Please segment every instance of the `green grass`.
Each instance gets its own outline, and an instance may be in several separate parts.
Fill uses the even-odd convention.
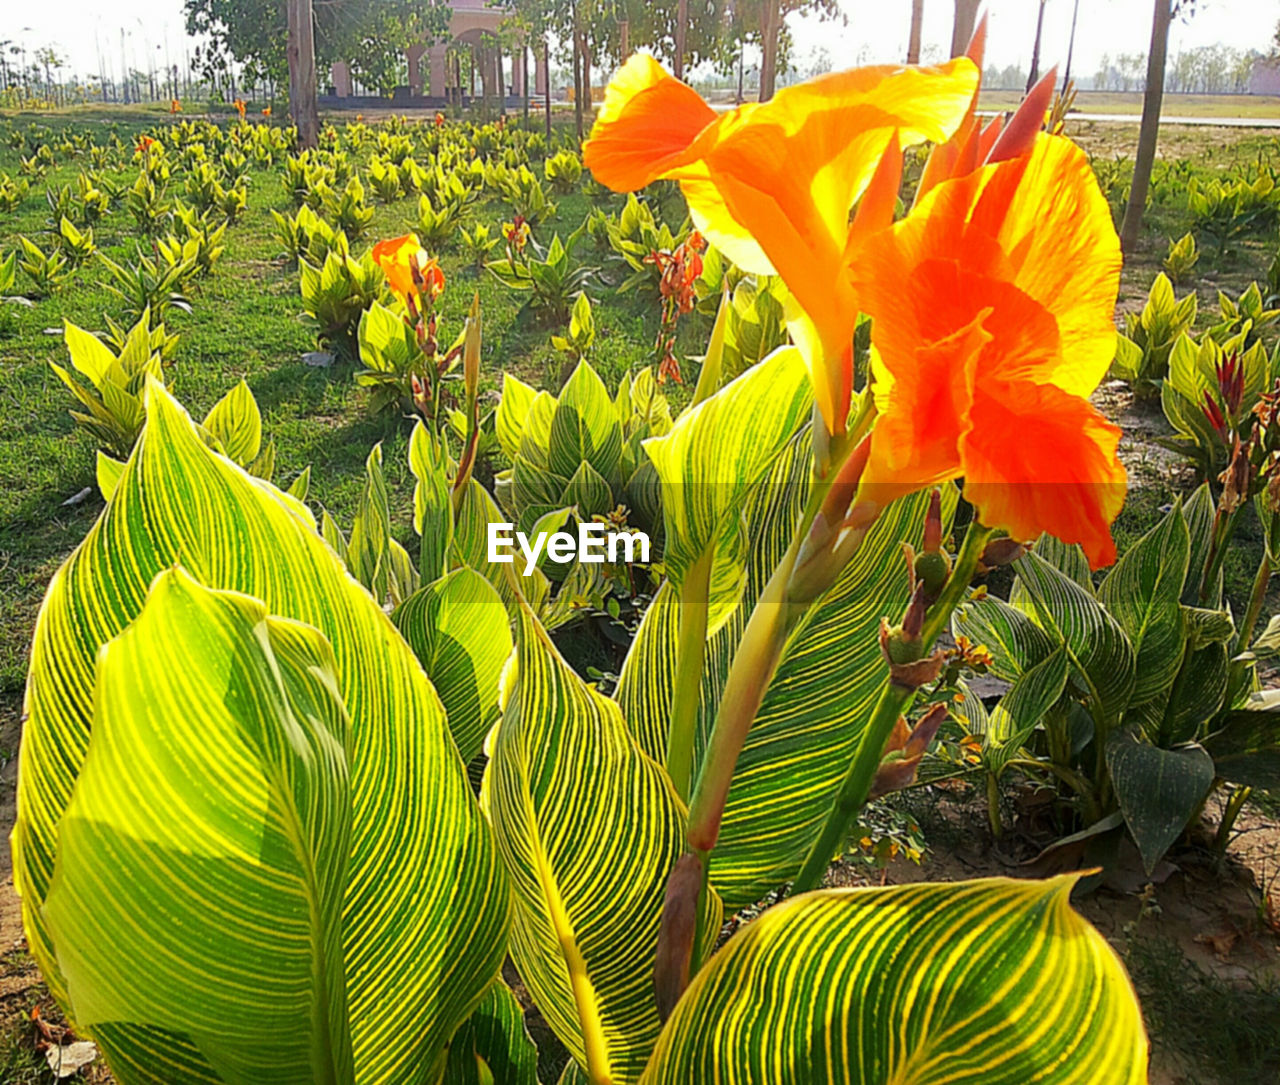
[[[290,210],[280,167],[250,174],[249,205],[242,219],[228,229],[226,255],[211,277],[196,282],[191,293],[193,313],[172,312],[167,324],[182,335],[172,371],[174,392],[197,418],[242,377],[248,382],[263,412],[265,433],[277,443],[277,480],[286,483],[310,465],[312,503],[321,503],[347,526],[363,482],[363,463],[372,445],[381,440],[401,541],[409,543],[412,481],[406,462],[411,421],[393,414],[370,415],[367,393],[355,385],[351,360],[323,369],[304,365],[301,355],[317,346],[313,330],[303,321],[297,274],[274,237],[270,209]],[[98,495],[70,508],[61,503],[94,483],[95,444],[67,416],[70,398],[47,363],[67,361],[61,335],[49,333],[67,319],[95,331],[105,329],[104,312],[120,320],[119,302],[98,284],[105,275],[92,260],[76,271],[66,289],[29,307],[0,305],[0,563],[5,588],[0,597],[0,717],[16,710],[25,676],[27,642],[46,582],[64,557],[83,536],[102,508]],[[524,296],[511,292],[488,273],[468,265],[452,245],[439,254],[449,283],[440,304],[442,340],[452,341],[477,290],[483,310],[485,390],[493,402],[503,369],[539,386],[554,387],[563,359],[550,345],[550,331],[522,311]],[[620,298],[607,288],[599,288],[593,362],[611,385],[626,371],[647,364],[658,321],[657,308],[631,293]],[[0,254],[13,249],[22,233],[42,243],[48,215],[44,187],[72,183],[85,163],[72,158],[34,183],[21,208],[0,218]],[[373,225],[353,251],[414,228],[417,198],[377,206]],[[94,230],[101,251],[116,259],[133,254],[134,222],[121,203]],[[535,229],[535,237],[547,243],[555,231],[565,236],[580,224],[593,202],[581,192],[558,196],[555,219]],[[513,213],[508,205],[490,201],[478,205],[473,217],[495,229]],[[17,153],[0,149],[0,170],[18,175]],[[60,114],[43,122],[85,129],[80,116]],[[578,249],[586,263],[599,262],[587,238]],[[122,138],[130,141],[142,125],[121,125]],[[707,331],[689,328],[689,350]],[[117,175],[132,180],[137,171],[130,167]],[[20,272],[19,290],[30,286]],[[677,222],[684,209],[671,207]]]
[[[1272,119],[1280,119],[1280,97],[1257,95],[1165,94],[1161,116],[1168,117]],[[1078,91],[1074,109],[1081,113],[1139,115],[1143,108],[1143,94],[1138,92]],[[1004,110],[1016,108],[1022,97],[1021,91],[985,90],[980,99],[980,108],[986,110]]]

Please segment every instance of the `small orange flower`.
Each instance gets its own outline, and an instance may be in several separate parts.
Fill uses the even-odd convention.
[[[436,112],[434,118],[434,124],[437,129],[442,128],[445,124],[446,119],[444,114],[441,112]]]
[[[661,177],[679,180],[696,227],[723,253],[747,272],[780,275],[793,299],[786,317],[812,371],[816,401],[830,433],[844,432],[852,391],[852,344],[859,307],[842,271],[850,239],[850,209],[868,192],[887,147],[948,139],[967,112],[978,83],[977,67],[964,57],[937,68],[868,67],[829,75],[780,91],[771,101],[717,114],[692,88],[668,75],[653,58],[636,54],[614,76],[584,152],[584,161],[597,181],[617,191],[636,190]],[[897,182],[890,193],[876,192],[876,209],[887,201],[891,218]]]
[[[513,221],[502,224],[502,234],[516,254],[523,252],[530,238],[530,228],[523,216],[515,215]]]
[[[156,140],[145,134],[140,135],[136,144],[136,151],[144,156],[148,155],[152,147],[156,144]]]
[[[263,108],[261,112],[263,117],[270,118],[272,114],[272,108],[269,106]]]
[[[244,120],[246,115],[246,104],[242,98],[236,98],[233,103],[234,107],[237,111],[241,120]]]
[[[445,277],[436,260],[427,254],[416,235],[411,233],[397,238],[378,242],[373,248],[372,257],[382,270],[394,294],[408,304],[410,298],[424,297],[433,303],[444,290]]]
[[[182,104],[178,98],[171,99],[170,112],[172,114],[182,113]]]

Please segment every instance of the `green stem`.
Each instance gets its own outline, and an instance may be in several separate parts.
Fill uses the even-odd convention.
[[[1220,510],[1216,520],[1210,550],[1199,588],[1198,599],[1200,605],[1205,605],[1225,559],[1228,544],[1233,536],[1244,505],[1223,517]]]
[[[1248,786],[1240,786],[1233,790],[1225,805],[1220,823],[1215,838],[1214,852],[1220,862],[1225,856],[1235,822],[1252,793],[1252,788]]]
[[[867,801],[888,740],[896,723],[914,698],[915,690],[896,684],[887,676],[871,717],[818,837],[811,847],[791,888],[792,894],[808,891],[818,886],[832,858],[845,838],[850,825]],[[939,597],[928,612],[922,632],[923,654],[927,654],[966,591],[992,531],[974,521],[970,527],[952,573]]]
[[[1003,835],[1003,828],[1000,810],[1000,799],[999,780],[995,772],[987,772],[986,777],[986,792],[988,819],[993,838],[998,839]]]
[[[1246,651],[1250,645],[1263,607],[1272,571],[1271,558],[1265,548],[1256,572],[1247,609],[1241,625],[1237,640],[1237,652]]]
[[[709,547],[686,571],[680,590],[678,646],[666,754],[666,769],[682,800],[688,799],[699,710],[708,623],[710,581],[714,556],[714,545]]]

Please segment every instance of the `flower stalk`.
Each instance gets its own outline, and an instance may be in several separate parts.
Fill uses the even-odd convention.
[[[897,679],[891,674],[884,682],[870,721],[817,839],[811,847],[791,888],[792,894],[808,891],[817,887],[831,860],[848,833],[849,826],[868,800],[887,743],[897,722],[909,707],[918,687]],[[979,564],[992,530],[975,522],[971,524],[953,570],[937,599],[928,610],[919,629],[919,658],[929,651],[949,620],[951,613],[961,600]]]

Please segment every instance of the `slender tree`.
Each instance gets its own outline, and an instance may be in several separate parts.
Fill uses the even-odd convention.
[[[299,145],[305,148],[318,147],[319,123],[318,117],[312,0],[288,0],[287,52],[290,88],[290,110],[298,132]]]
[[[1036,28],[1030,66],[1030,70],[1026,88],[1028,95],[1039,79],[1039,68],[1042,38],[1043,24],[1047,0],[1039,0]]]
[[[967,48],[973,34],[980,4],[980,0],[955,0],[955,15],[951,48],[952,56],[961,56]]]
[[[1074,0],[1072,21],[1062,88],[1062,93],[1065,95],[1071,81],[1072,67],[1079,11],[1079,0]]]
[[[907,63],[912,65],[919,64],[920,60],[924,9],[924,0],[912,0],[912,9],[908,48]]]
[[[1147,75],[1142,118],[1132,184],[1120,234],[1122,249],[1127,253],[1132,252],[1139,239],[1157,146],[1161,111],[1162,107],[1169,31],[1174,9],[1172,0],[1155,0],[1151,42],[1148,58]]]
[[[689,15],[688,0],[678,0],[675,31],[675,45],[673,59],[673,70],[676,78],[683,80]]]
[[[772,98],[775,89],[778,47],[782,20],[781,0],[763,0],[761,7],[761,32],[762,54],[759,82],[759,101],[766,101]]]

